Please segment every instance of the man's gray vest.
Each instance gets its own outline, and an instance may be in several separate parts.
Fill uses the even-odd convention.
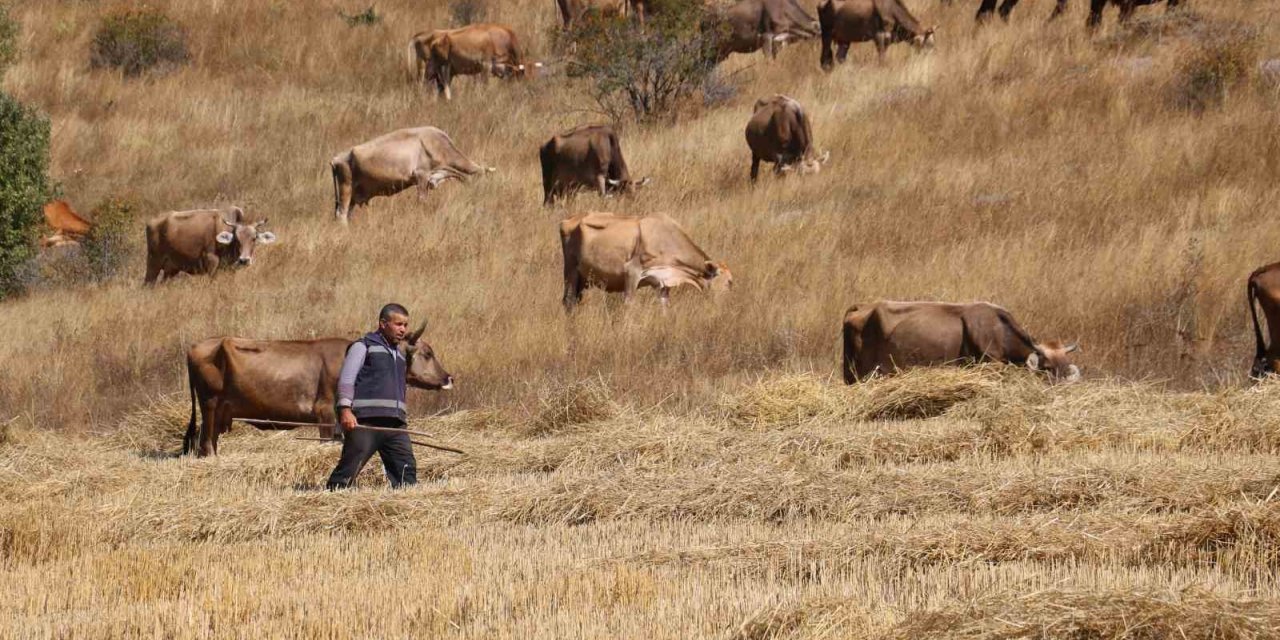
[[[367,349],[366,357],[356,379],[352,410],[357,419],[376,417],[396,418],[407,423],[407,407],[405,399],[407,364],[405,359],[394,347],[390,347],[380,333],[374,332],[366,335],[359,340]]]

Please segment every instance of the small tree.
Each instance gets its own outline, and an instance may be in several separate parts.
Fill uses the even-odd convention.
[[[460,27],[485,21],[488,13],[487,0],[453,0],[449,6],[453,26]]]
[[[0,298],[22,289],[20,275],[23,267],[34,254],[34,241],[42,215],[42,207],[51,195],[48,177],[50,126],[48,121],[33,110],[25,107],[6,94],[0,91]]]
[[[17,22],[10,17],[7,5],[0,3],[0,78],[5,72],[18,58],[17,41],[19,26]]]
[[[621,120],[628,111],[638,122],[652,121],[665,116],[673,117],[680,101],[700,90],[715,67],[719,33],[716,29],[705,28],[705,10],[700,2],[665,2],[659,6],[650,0],[655,9],[643,28],[624,18],[612,18],[590,15],[575,23],[574,28],[560,35],[562,48],[570,52],[567,70],[570,76],[588,77],[593,81],[592,98],[613,120]]]
[[[106,17],[92,40],[90,63],[93,68],[107,67],[119,69],[127,76],[137,76],[149,70],[166,71],[186,63],[189,58],[185,30],[160,10],[144,8],[117,12]]]

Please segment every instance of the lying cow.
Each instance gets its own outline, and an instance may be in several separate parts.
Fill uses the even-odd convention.
[[[733,53],[750,53],[762,49],[770,58],[776,58],[778,48],[786,43],[816,37],[820,32],[819,22],[806,12],[796,0],[741,0],[726,8],[711,8],[702,26],[704,30],[715,31],[719,42],[719,59],[723,60]]]
[[[217,453],[219,435],[229,431],[233,420],[244,418],[334,425],[336,421],[334,396],[338,377],[350,340],[342,338],[288,341],[267,341],[226,337],[206,339],[192,346],[186,355],[191,398],[191,416],[184,439],[183,454],[194,452],[201,457]],[[426,323],[397,347],[408,363],[407,385],[424,389],[452,389],[453,377],[443,369],[430,345],[420,339]],[[261,429],[292,429],[289,425],[257,427]],[[200,407],[201,421],[197,430],[196,406]]]
[[[687,285],[703,290],[721,286],[728,288],[732,283],[732,274],[723,262],[714,262],[688,236],[678,223],[665,215],[657,214],[638,218],[621,216],[610,213],[588,213],[575,216],[559,223],[564,261],[564,306],[568,312],[578,303],[586,287],[598,287],[612,293],[621,292],[628,303],[640,286],[658,287],[661,302],[666,305],[671,288]]]
[[[247,266],[252,262],[257,245],[274,243],[277,239],[274,233],[262,230],[267,223],[266,219],[254,223],[246,222],[242,208],[234,206],[223,210],[214,209],[171,212],[153,219],[146,224],[147,258],[145,284],[154,284],[162,274],[167,280],[179,273],[196,274],[212,274],[222,266]]]
[[[874,41],[881,63],[889,45],[895,42],[909,42],[918,49],[933,48],[936,27],[925,28],[906,8],[901,0],[826,0],[818,9],[822,38],[820,61],[823,70],[830,70],[833,66],[832,43],[836,45],[835,61],[845,63],[849,47],[852,43]]]
[[[633,182],[621,149],[618,135],[610,125],[585,125],[553,137],[540,148],[540,156],[544,193],[544,206],[549,206],[557,199],[581,188],[595,189],[603,198],[612,192],[633,193],[635,189],[649,183],[649,177]]]
[[[1070,382],[1080,378],[1079,368],[1070,361],[1069,354],[1077,349],[1076,345],[1065,346],[1059,342],[1037,343],[1004,308],[988,303],[896,302],[882,301],[874,304],[850,306],[843,319],[843,374],[846,383],[851,384],[877,373],[887,374],[912,367],[997,362],[1024,365],[1033,370],[1047,372],[1052,379]]]
[[[477,75],[486,80],[490,75],[502,78],[522,78],[533,68],[541,68],[541,63],[525,64],[516,34],[509,26],[497,24],[475,24],[456,29],[417,33],[410,42],[410,53],[415,58],[416,78],[419,82],[435,82],[438,94],[449,100],[452,96],[450,85],[455,75]]]
[[[93,223],[85,219],[72,209],[69,203],[64,200],[52,200],[43,206],[43,215],[47,227],[52,230],[52,234],[41,241],[42,246],[48,247],[69,244],[77,244],[92,231]]]
[[[373,197],[394,195],[416,185],[420,199],[425,199],[429,192],[450,178],[464,181],[471,176],[494,171],[474,163],[460,152],[446,133],[434,127],[419,127],[394,131],[359,145],[333,158],[331,165],[334,184],[335,215],[343,224],[347,222],[353,207],[364,207]]]
[[[775,175],[797,170],[801,174],[817,173],[829,159],[829,151],[818,155],[814,149],[811,122],[800,104],[792,98],[780,94],[769,98],[762,98],[755,103],[753,115],[746,127],[746,139],[752,154],[750,177],[753,182],[757,179],[761,161],[773,163]]]
[[[1255,270],[1247,280],[1247,299],[1255,333],[1256,349],[1254,361],[1250,373],[1250,378],[1259,379],[1265,376],[1280,373],[1280,263],[1274,263]],[[1268,345],[1259,322],[1257,309],[1260,305],[1266,320]]]

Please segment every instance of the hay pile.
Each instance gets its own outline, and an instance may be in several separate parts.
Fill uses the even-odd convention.
[[[1193,590],[1165,593],[1122,591],[1103,593],[1054,589],[1029,593],[1002,593],[959,607],[942,611],[910,614],[906,621],[885,635],[886,640],[915,640],[920,638],[982,640],[1025,638],[1076,640],[1080,639],[1151,640],[1166,638],[1194,640],[1250,640],[1274,637],[1280,626],[1280,605],[1273,601],[1228,599],[1207,592]]]
[[[611,419],[619,415],[622,409],[612,400],[612,393],[604,378],[591,378],[553,387],[539,395],[539,408],[526,424],[523,433],[528,436],[545,436],[572,430],[586,425]]]

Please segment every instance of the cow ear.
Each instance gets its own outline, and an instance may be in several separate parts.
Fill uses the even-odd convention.
[[[244,217],[244,213],[243,209],[237,206],[233,206],[229,208],[230,219],[232,222],[239,223],[243,221]]]
[[[216,237],[216,242],[219,244],[227,245],[231,244],[234,239],[234,234],[229,231],[223,231],[218,233]]]
[[[1039,353],[1033,353],[1028,356],[1026,361],[1026,365],[1030,370],[1035,371],[1040,371],[1040,363],[1041,359]]]
[[[1072,353],[1079,350],[1080,348],[1079,344],[1073,343],[1065,348],[1065,353]]]
[[[257,234],[257,242],[261,243],[266,244],[274,243],[277,239],[276,235],[272,232],[268,231]]]

